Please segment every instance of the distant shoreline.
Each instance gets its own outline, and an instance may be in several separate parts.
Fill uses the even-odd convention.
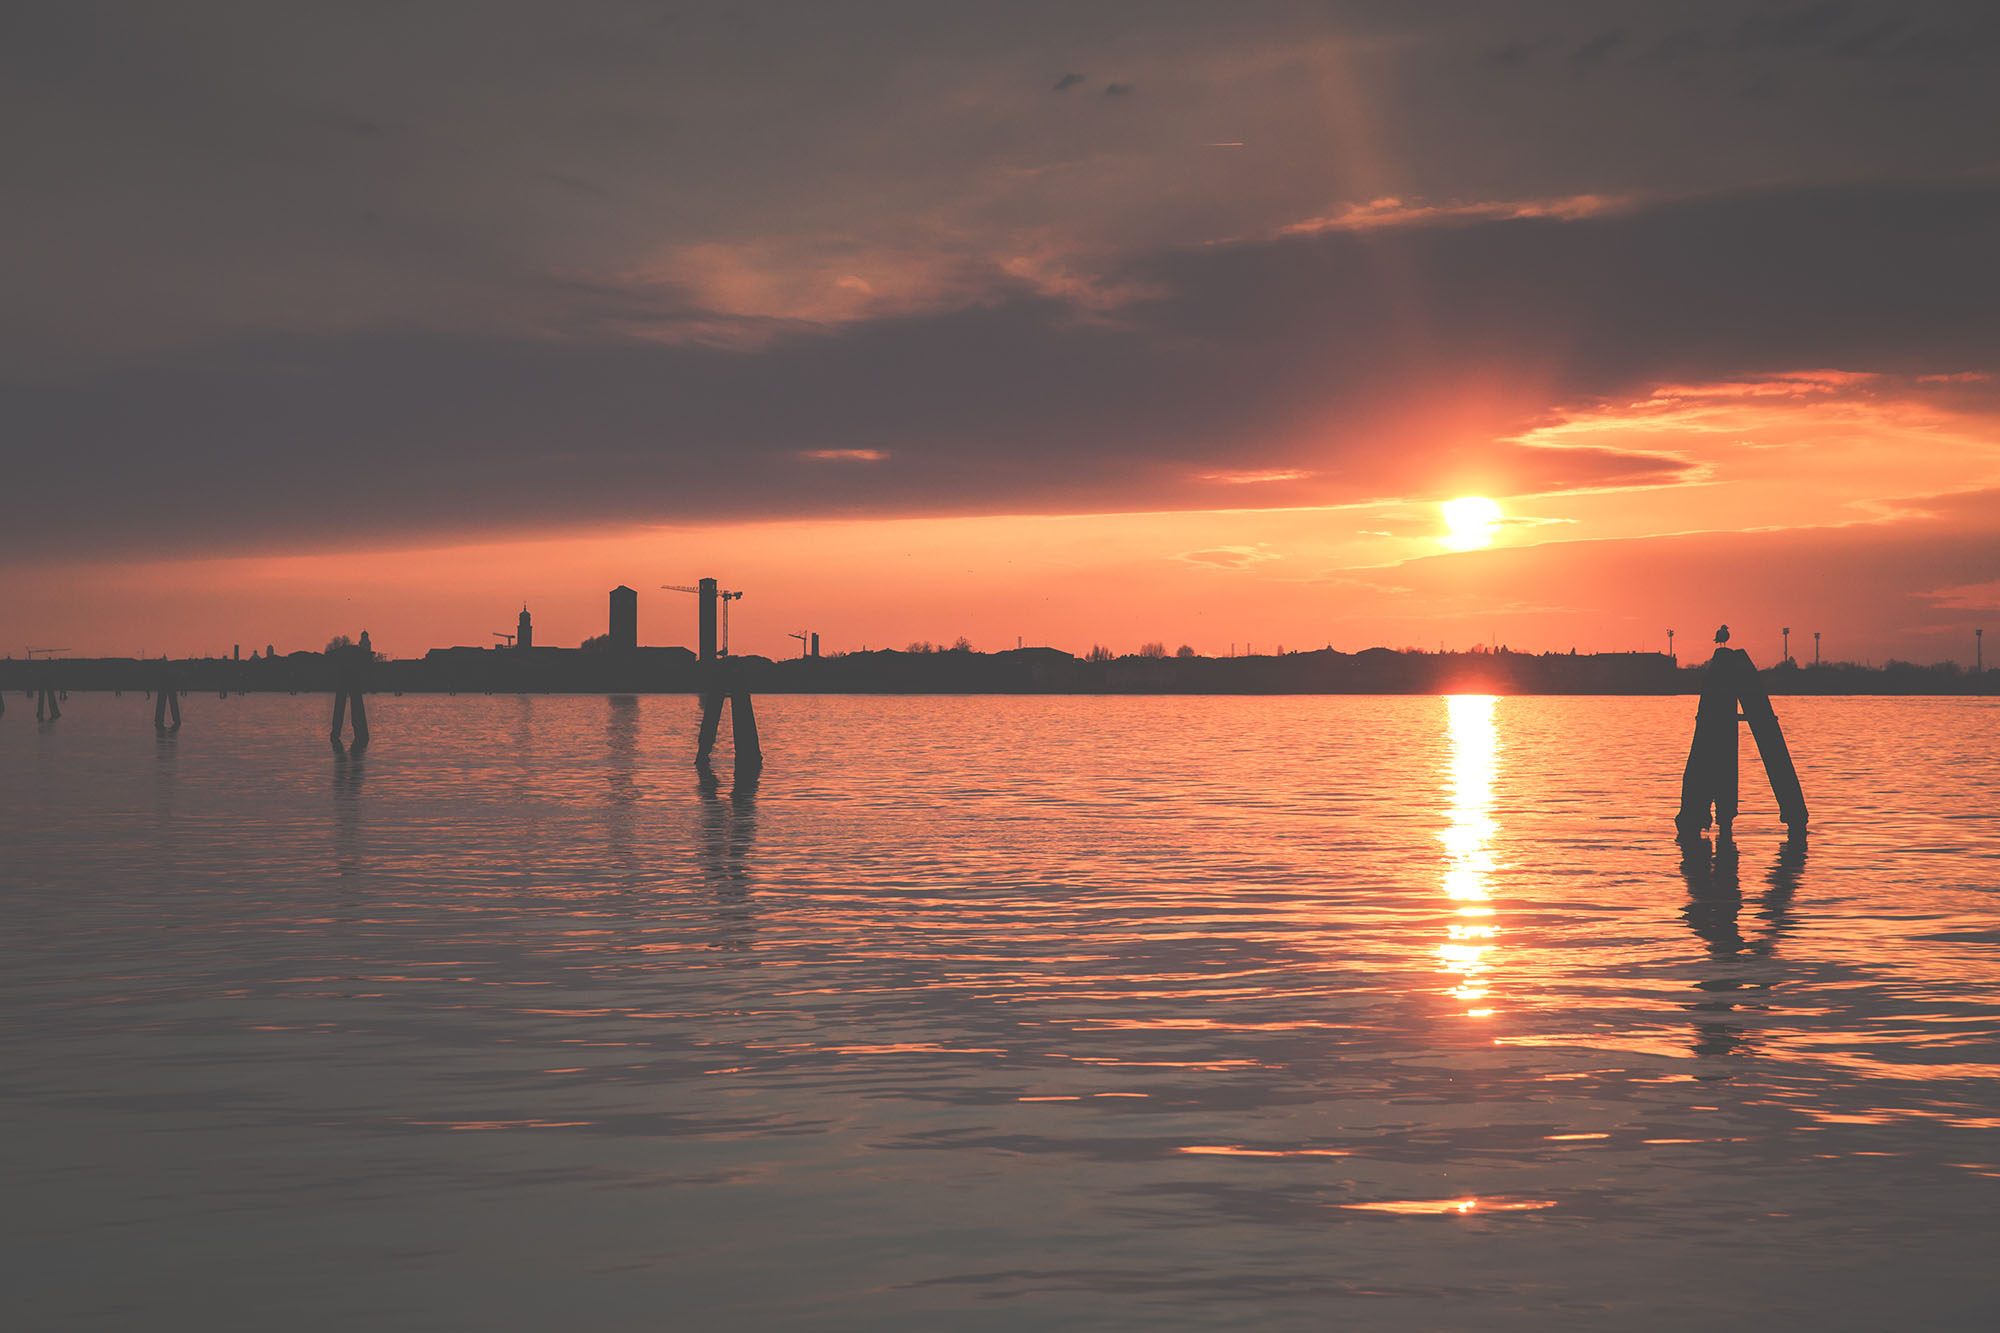
[[[1026,648],[995,653],[878,651],[780,660],[751,656],[724,659],[736,687],[762,694],[1047,695],[1427,695],[1459,693],[1534,696],[1697,695],[1706,665],[1679,665],[1665,654],[1432,653],[1371,649],[1352,654],[1321,650],[1272,656],[1079,658],[1056,649]],[[438,649],[420,659],[382,659],[367,667],[367,691],[380,694],[698,694],[707,672],[685,648],[642,648],[617,651],[547,648]],[[150,691],[166,680],[183,693],[319,693],[334,689],[335,663],[323,652],[297,652],[286,656],[182,659],[80,658],[0,661],[0,690],[24,692],[46,685],[66,692]],[[2000,693],[2000,672],[1894,662],[1882,666],[1781,664],[1758,672],[1771,695],[1978,696]]]

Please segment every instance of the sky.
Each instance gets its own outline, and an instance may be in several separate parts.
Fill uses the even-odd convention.
[[[1720,622],[1760,661],[1819,632],[1829,660],[1960,660],[2000,612],[2000,14],[1990,3],[1128,2],[662,4],[493,0],[301,7],[237,1],[27,3],[0,19],[0,652],[195,653],[309,648],[362,629],[389,655],[498,641],[526,602],[543,645],[603,632],[610,587],[639,588],[641,642],[690,643],[694,600],[657,588],[713,575],[734,590],[732,648],[781,657],[809,630],[832,651],[968,638],[979,648],[1190,645],[1202,652],[1499,644],[1526,651],[1702,649]],[[1487,498],[1490,524],[1453,533],[1444,503]]]

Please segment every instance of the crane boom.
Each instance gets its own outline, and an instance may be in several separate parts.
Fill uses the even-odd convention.
[[[671,585],[660,585],[661,589],[694,594],[704,599],[703,618],[703,660],[708,660],[709,610],[705,600],[712,596],[719,605],[716,609],[719,614],[719,633],[715,647],[716,656],[726,656],[728,649],[728,605],[731,600],[742,599],[744,592],[719,589],[714,579],[704,579],[701,586]]]

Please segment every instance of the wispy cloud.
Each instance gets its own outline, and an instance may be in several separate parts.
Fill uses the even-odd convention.
[[[1282,558],[1277,554],[1258,546],[1224,546],[1223,547],[1179,553],[1174,559],[1191,564],[1234,570],[1246,569]]]
[[[1942,609],[1971,610],[2000,610],[2000,581],[1941,588],[1922,594]],[[1996,645],[1994,652],[2000,655],[2000,645]]]
[[[1214,472],[1200,474],[1200,481],[1234,486],[1279,483],[1303,480],[1316,475],[1313,471],[1293,468],[1231,472]]]
[[[798,455],[801,459],[812,461],[845,462],[879,462],[887,460],[891,455],[885,450],[865,448],[845,449],[817,449],[800,451]]]
[[[1361,232],[1387,228],[1539,218],[1573,220],[1629,210],[1638,204],[1634,196],[1589,194],[1543,199],[1478,201],[1430,202],[1388,197],[1347,205],[1327,215],[1291,223],[1277,229],[1277,236],[1311,235],[1334,231]]]

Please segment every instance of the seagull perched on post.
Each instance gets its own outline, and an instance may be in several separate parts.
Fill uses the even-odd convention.
[[[1730,638],[1730,631],[1728,626],[1724,624],[1717,631],[1714,637],[1714,642],[1718,644],[1726,644]]]

